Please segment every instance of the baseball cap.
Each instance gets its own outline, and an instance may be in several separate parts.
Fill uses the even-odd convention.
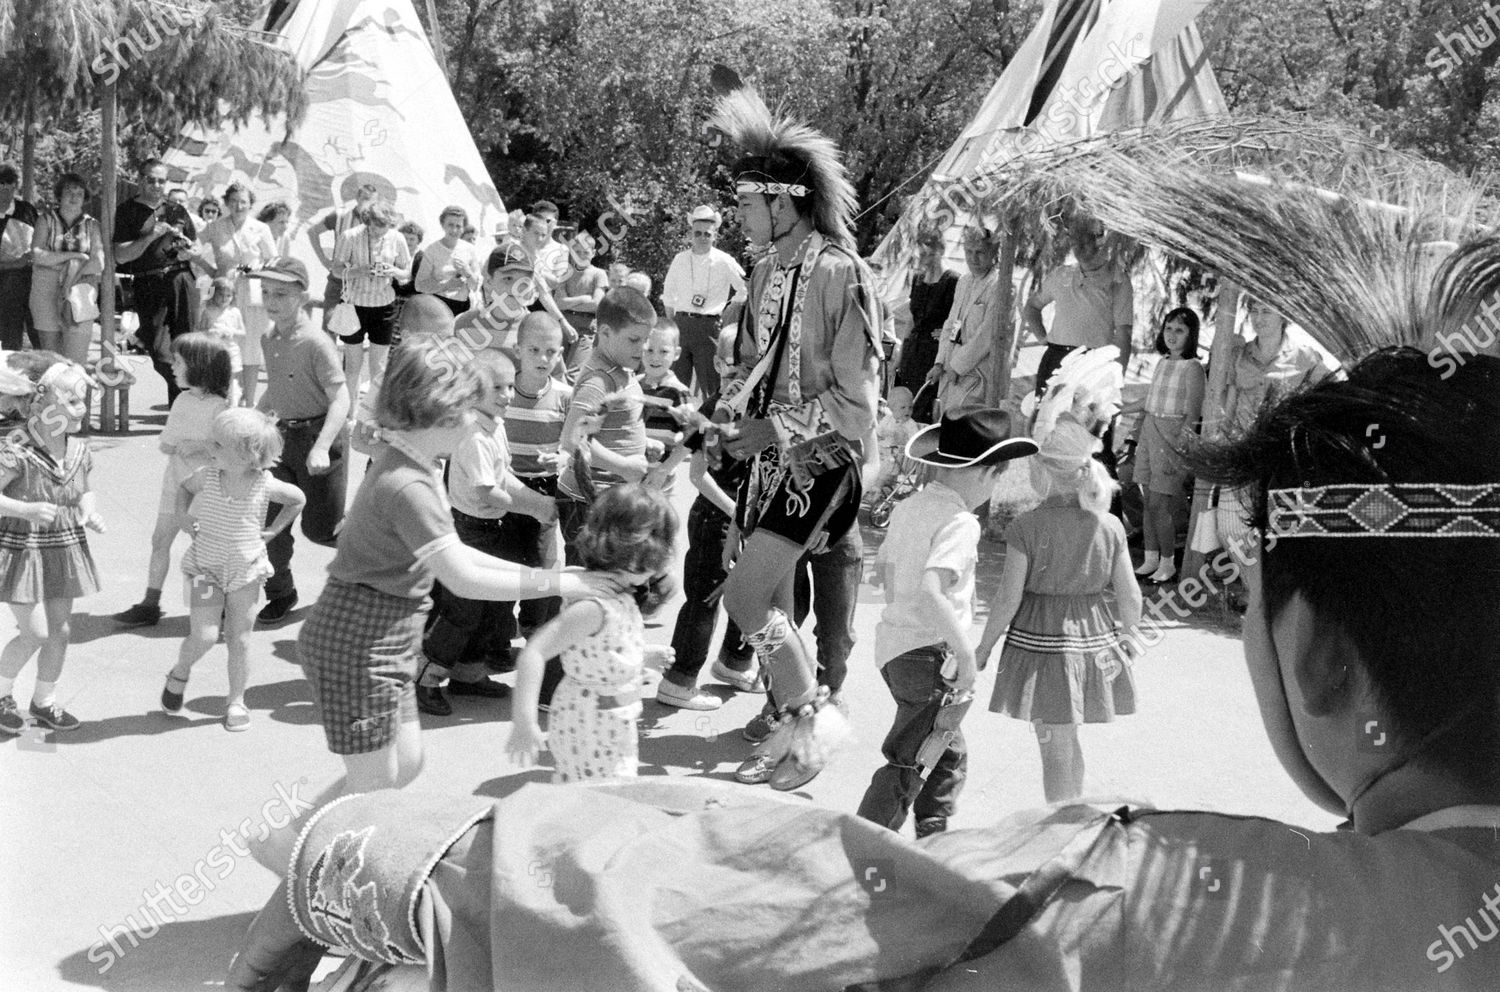
[[[704,221],[712,223],[716,227],[721,224],[721,217],[718,211],[709,205],[705,204],[697,207],[691,212],[688,219],[690,223]]]
[[[534,263],[530,253],[517,241],[505,241],[495,247],[487,260],[486,269],[487,274],[492,274],[499,270],[520,270],[530,273],[534,268]]]
[[[273,260],[251,275],[262,279],[299,284],[304,289],[309,288],[309,278],[308,271],[304,263],[294,258],[284,256]]]

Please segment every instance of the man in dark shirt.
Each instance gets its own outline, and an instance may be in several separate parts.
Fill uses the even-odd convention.
[[[140,169],[140,189],[136,197],[119,205],[115,213],[114,246],[118,271],[134,276],[136,310],[140,319],[139,338],[150,350],[154,368],[166,380],[169,406],[180,391],[171,370],[170,341],[194,329],[199,301],[195,278],[190,262],[200,252],[196,245],[197,232],[186,208],[165,198],[169,173],[165,164],[156,158],[145,162]]]
[[[31,240],[38,218],[36,207],[16,195],[20,180],[19,172],[11,162],[0,162],[0,347],[8,351],[19,350],[32,334],[29,318],[29,306],[31,275]]]

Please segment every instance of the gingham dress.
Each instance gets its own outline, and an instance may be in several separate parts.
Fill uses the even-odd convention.
[[[1027,555],[1028,569],[1022,600],[1007,635],[1000,659],[990,709],[1024,720],[1056,724],[1103,722],[1136,711],[1133,675],[1120,650],[1113,614],[1104,594],[1111,582],[1116,557],[1125,540],[1123,529],[1115,518],[1085,511],[1071,495],[1048,498],[1041,506],[1018,517],[1006,531],[1006,545]]]
[[[548,730],[549,746],[555,761],[554,781],[563,782],[614,777],[635,777],[638,772],[638,740],[637,721],[640,714],[639,687],[643,664],[643,622],[634,598],[627,594],[594,600],[603,609],[604,619],[600,630],[563,652],[561,661],[567,674],[553,695]]]
[[[0,593],[6,603],[39,603],[47,599],[74,598],[98,592],[99,583],[78,510],[79,500],[88,490],[88,477],[93,462],[88,444],[69,438],[61,466],[42,448],[8,438],[0,442],[0,466],[15,475],[3,491],[7,497],[28,502],[51,502],[61,509],[51,525],[41,526],[14,516],[0,517]]]

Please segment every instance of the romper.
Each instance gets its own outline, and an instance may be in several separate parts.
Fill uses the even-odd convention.
[[[224,491],[222,469],[210,467],[201,470],[202,488],[192,504],[199,528],[182,562],[182,570],[191,582],[201,577],[225,593],[232,593],[250,585],[263,583],[273,572],[262,535],[267,509],[266,472],[261,471],[247,496],[235,497]],[[198,602],[189,592],[189,603]]]

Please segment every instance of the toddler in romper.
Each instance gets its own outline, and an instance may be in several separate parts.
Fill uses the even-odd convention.
[[[263,584],[273,572],[265,542],[292,524],[306,502],[301,489],[274,477],[269,470],[281,457],[282,439],[274,420],[257,410],[235,408],[220,412],[213,422],[213,461],[180,483],[176,508],[179,519],[186,519],[190,502],[196,523],[193,542],[181,563],[188,585],[186,597],[190,610],[190,632],[180,648],[178,661],[167,677],[161,696],[162,711],[173,716],[181,715],[190,669],[217,643],[221,615],[229,654],[229,687],[224,723],[228,731],[248,730],[250,719],[244,700],[248,679],[248,641]],[[264,526],[269,501],[281,506],[268,528]]]
[[[653,592],[651,579],[661,576],[671,561],[678,519],[664,493],[633,482],[608,488],[596,498],[575,544],[586,570],[620,572],[636,589],[574,602],[528,640],[518,659],[513,728],[507,750],[520,765],[529,765],[544,745],[554,754],[554,782],[637,776],[637,728],[643,667],[671,663],[671,647],[645,645],[641,608],[654,609],[663,599]],[[548,735],[543,736],[536,717],[544,660],[560,654],[565,675],[552,697]]]

